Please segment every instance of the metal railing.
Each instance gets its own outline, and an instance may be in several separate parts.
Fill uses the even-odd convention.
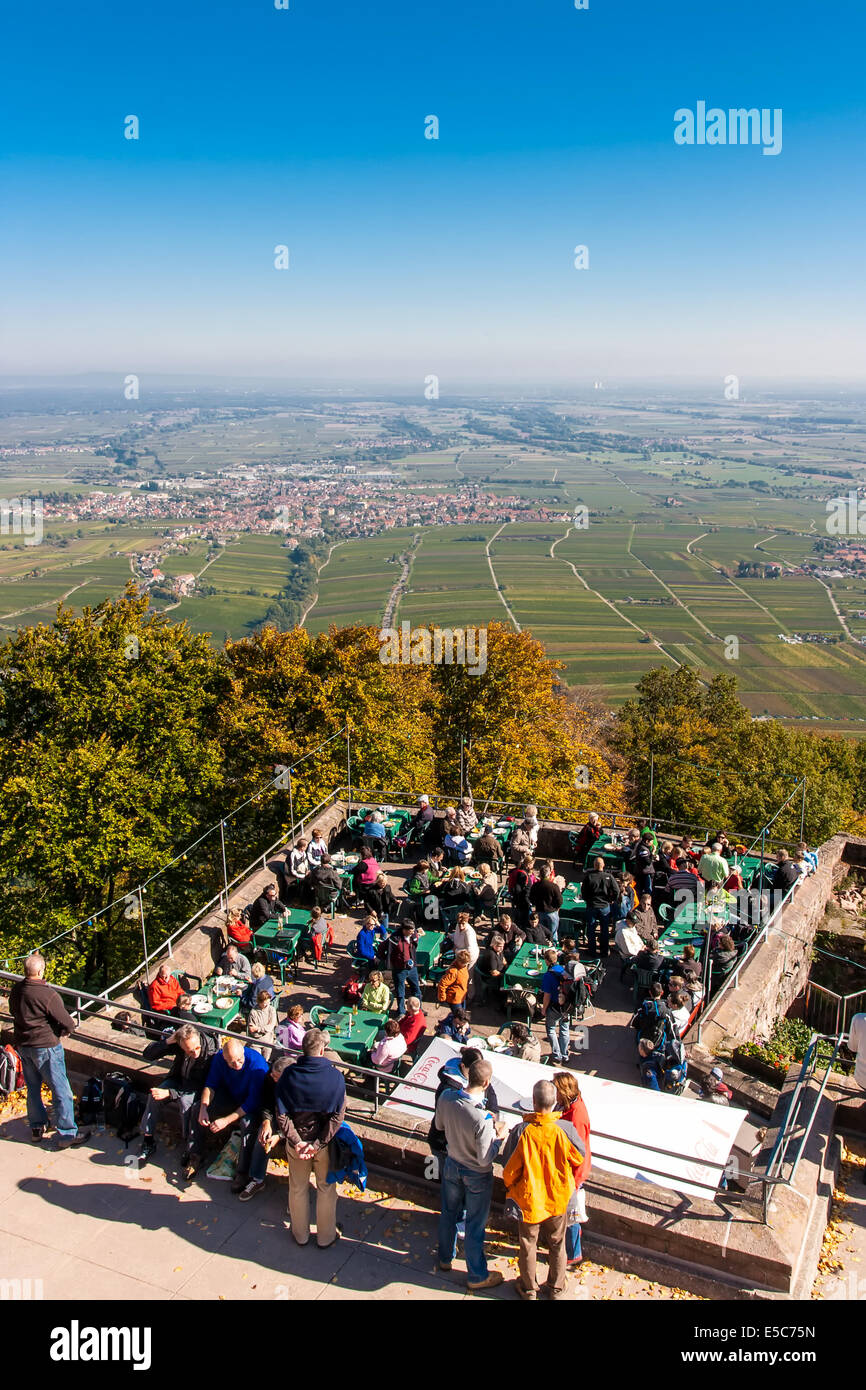
[[[807,1142],[812,1132],[823,1095],[841,1045],[846,1037],[814,1033],[807,1048],[797,1080],[763,1174],[760,1178],[762,1185],[762,1224],[769,1224],[769,1214],[772,1195],[777,1187],[792,1185]],[[822,1042],[832,1042],[833,1049],[808,1118],[802,1121],[802,1108],[817,1066],[819,1047]],[[796,1140],[797,1144],[787,1176],[782,1170],[789,1159],[789,1150]]]
[[[302,834],[305,822],[340,800],[341,789],[337,789],[297,820],[283,836],[223,886],[221,890],[156,947],[131,971],[121,979],[112,983],[99,996],[86,996],[95,999],[108,999],[110,995],[139,977],[164,953],[171,957],[173,944],[203,917],[216,908],[226,911],[231,892],[259,869],[266,869],[268,858],[286,845],[291,840]]]
[[[806,986],[804,1004],[804,1019],[807,1024],[825,1034],[834,1036],[848,1032],[851,1020],[855,1014],[866,1010],[866,989],[847,995],[842,995],[808,979]]]
[[[805,880],[801,877],[786,892],[780,902],[776,905],[767,921],[758,930],[756,936],[745,953],[714,995],[708,1001],[698,1020],[696,1042],[701,1043],[703,1026],[710,1021],[710,1017],[727,994],[738,986],[740,973],[751,961],[764,941],[768,938],[770,931],[775,929],[777,920],[797,889]]]
[[[643,1140],[639,1141],[592,1130],[593,1158],[632,1167],[642,1175],[667,1179],[663,1186],[676,1191],[676,1175],[645,1162],[648,1153],[692,1164],[698,1169],[718,1169],[718,1182],[708,1183],[695,1171],[681,1178],[689,1187],[703,1189],[707,1200],[713,1201],[718,1195],[728,1199],[731,1194],[719,1191],[719,1183],[726,1170],[727,1162],[666,1149]],[[75,1037],[112,1051],[112,1040],[103,1033],[87,1031],[81,1024],[117,1013],[137,1015],[141,1022],[150,1021],[162,1025],[161,1035],[169,1028],[176,1028],[186,1021],[133,1004],[111,1002],[101,995],[93,995],[81,990],[52,984],[51,988],[71,1003],[67,1010],[76,1021]],[[438,1088],[400,1075],[384,1073],[374,1068],[340,1060],[334,1063],[348,1078],[359,1077],[372,1084],[371,1102],[377,1122],[383,1129],[402,1139],[406,1138],[407,1129],[380,1118],[383,1101],[388,1101],[398,1088],[407,1087],[433,1098]],[[188,1021],[202,1033],[209,1033],[224,1039],[228,1036],[256,1049],[267,1047],[273,1056],[288,1051],[277,1044],[262,1044],[261,1040],[236,1029],[203,1024],[194,1018]],[[633,1160],[619,1152],[605,1155],[603,1140],[637,1151]],[[500,1105],[499,1112],[525,1119],[527,1111],[516,1106]],[[24,977],[0,970],[0,980],[14,985]],[[136,1051],[136,1057],[149,1061]],[[122,1029],[121,1036],[131,1036]],[[610,1172],[611,1179],[619,1175]]]

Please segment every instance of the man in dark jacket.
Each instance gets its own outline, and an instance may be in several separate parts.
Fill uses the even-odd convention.
[[[262,894],[251,906],[249,916],[249,925],[254,933],[266,922],[289,910],[277,896],[276,887],[272,884],[267,886]]]
[[[635,879],[638,894],[652,893],[655,860],[653,831],[644,830],[633,852],[631,860],[631,871]]]
[[[214,1034],[201,1032],[191,1024],[184,1024],[164,1041],[154,1043],[144,1050],[147,1060],[157,1060],[169,1053],[174,1053],[172,1065],[163,1085],[152,1088],[141,1123],[142,1141],[139,1159],[143,1165],[158,1147],[154,1136],[157,1119],[165,1102],[176,1101],[180,1109],[184,1149],[181,1162],[185,1168],[190,1162],[195,1106],[205,1086],[212,1059],[217,1050],[217,1040]]]
[[[10,993],[9,1006],[14,1022],[14,1045],[20,1056],[26,1085],[27,1116],[33,1142],[41,1143],[48,1123],[48,1116],[41,1098],[42,1083],[47,1084],[52,1091],[58,1149],[82,1145],[90,1136],[91,1131],[79,1133],[74,1114],[74,1099],[67,1075],[61,1038],[75,1030],[76,1024],[63,1005],[61,996],[44,981],[45,960],[40,953],[32,952],[25,961],[25,978],[14,985]]]
[[[609,934],[614,905],[619,903],[620,889],[612,873],[606,869],[604,859],[600,856],[594,860],[592,868],[587,870],[583,876],[581,887],[581,894],[587,906],[587,935],[590,954],[596,955],[596,924],[600,926],[600,955],[605,958],[609,953]]]
[[[343,881],[341,876],[332,863],[330,856],[326,854],[322,858],[319,864],[311,868],[308,878],[308,883],[313,895],[314,901],[321,907],[327,904],[319,899],[319,889],[322,889],[322,897],[330,897],[342,888]]]
[[[389,960],[389,967],[392,973],[396,997],[398,1019],[405,1013],[406,985],[410,985],[412,995],[420,997],[421,989],[414,956],[413,933],[415,929],[411,922],[404,922],[390,939]]]
[[[772,885],[774,895],[779,901],[800,877],[800,872],[796,864],[789,856],[787,850],[779,849],[776,858],[777,862],[774,872]]]
[[[539,914],[541,925],[549,929],[554,942],[558,942],[559,914],[563,899],[561,891],[554,878],[553,866],[548,860],[540,865],[541,877],[530,887],[529,900]]]
[[[306,1033],[300,1059],[282,1073],[276,1091],[277,1125],[285,1139],[289,1168],[289,1212],[292,1235],[298,1245],[307,1245],[310,1235],[310,1177],[314,1172],[316,1180],[316,1230],[318,1247],[326,1248],[340,1239],[336,1223],[336,1184],[328,1184],[329,1156],[328,1147],[344,1119],[346,1107],[345,1081],[341,1072],[324,1057],[325,1041],[321,1030],[313,1028]]]

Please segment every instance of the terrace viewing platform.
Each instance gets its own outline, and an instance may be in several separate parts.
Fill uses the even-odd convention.
[[[591,1257],[573,1297],[607,1297],[641,1279],[647,1296],[682,1296],[683,1289],[708,1296],[804,1297],[811,1287],[840,1153],[839,1129],[856,1125],[853,1083],[821,1066],[793,1070],[781,1092],[729,1063],[729,1046],[763,1033],[804,992],[812,942],[835,880],[853,868],[866,868],[866,842],[839,835],[818,848],[818,870],[775,903],[762,887],[762,863],[752,864],[752,906],[742,914],[744,949],[692,1019],[684,1038],[692,1081],[704,1079],[720,1054],[740,1119],[726,1163],[702,1177],[700,1153],[658,1134],[642,1147],[622,1132],[594,1135],[586,1241]],[[59,1297],[67,1297],[93,1261],[95,1297],[401,1297],[407,1288],[420,1297],[464,1297],[464,1286],[434,1268],[438,1184],[429,1178],[428,1118],[387,1099],[409,1070],[386,1077],[362,1055],[342,1056],[349,1098],[347,1118],[364,1143],[371,1192],[340,1200],[343,1241],[331,1252],[297,1250],[283,1228],[285,1167],[272,1160],[268,1186],[251,1207],[240,1206],[223,1183],[200,1176],[188,1189],[178,1180],[174,1132],[163,1131],[157,1156],[144,1168],[112,1135],[98,1135],[87,1149],[52,1159],[26,1145],[26,1125],[16,1114],[5,1123],[3,1138],[17,1140],[0,1199],[0,1228],[23,1247],[42,1249]],[[158,1085],[166,1067],[145,1057],[140,996],[132,987],[164,959],[191,984],[210,975],[220,952],[227,908],[241,911],[281,877],[287,852],[313,825],[320,828],[333,853],[352,854],[355,811],[376,805],[393,809],[393,830],[381,868],[403,908],[407,880],[419,851],[399,843],[413,794],[341,788],[293,825],[291,832],[148,956],[147,964],[97,998],[71,994],[66,1003],[81,1024],[64,1046],[76,1092],[88,1077],[122,1070],[141,1088]],[[634,1090],[634,1104],[644,1103],[630,1022],[635,1006],[635,984],[611,944],[611,954],[585,1015],[574,1023],[568,1066],[580,1076]],[[347,888],[329,917],[334,939],[320,963],[302,951],[286,964],[277,1006],[281,1019],[289,1003],[330,1014],[340,1008],[361,913]],[[583,814],[539,806],[538,857],[547,856],[568,886],[580,879],[572,848]],[[469,1005],[472,1038],[486,1042],[507,1024],[503,1007],[476,999]],[[431,961],[421,998],[428,1025],[417,1058],[421,1059],[442,1011],[435,1002],[435,962]],[[545,1053],[544,1027],[535,1018],[530,980],[523,999],[511,992],[508,1012],[531,1023]],[[579,894],[570,894],[559,931],[582,940]],[[708,828],[656,822],[659,837],[705,839]],[[503,1222],[493,1244],[504,1264],[513,1256],[513,1233]],[[715,1113],[688,1094],[658,1098],[667,1105],[694,1106],[702,1119]],[[630,828],[637,816],[602,817],[609,834]],[[687,1160],[699,1176],[685,1193],[675,1177]],[[122,1261],[133,1247],[148,1252],[125,1280]],[[519,816],[522,807],[488,804],[496,821]],[[221,1029],[245,1037],[240,1014]],[[414,1098],[427,1109],[435,1078]],[[438,815],[451,798],[430,796]],[[137,1031],[120,1031],[124,1013]],[[672,952],[686,939],[673,933]],[[776,845],[766,840],[765,864]]]

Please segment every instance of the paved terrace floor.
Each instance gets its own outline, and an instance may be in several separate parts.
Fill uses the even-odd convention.
[[[229,1192],[229,1184],[200,1176],[189,1186],[178,1180],[178,1151],[161,1144],[154,1161],[141,1169],[124,1161],[131,1153],[113,1135],[101,1134],[81,1149],[52,1154],[49,1139],[38,1148],[30,1143],[21,1101],[10,1108],[22,1111],[0,1122],[0,1279],[40,1279],[45,1300],[296,1300],[419,1299],[456,1300],[478,1297],[518,1300],[512,1281],[516,1275],[515,1235],[492,1232],[488,1245],[491,1267],[502,1270],[506,1283],[483,1295],[467,1294],[461,1251],[449,1275],[436,1269],[436,1212],[383,1192],[375,1178],[363,1196],[342,1187],[337,1211],[343,1238],[329,1250],[296,1246],[287,1228],[287,1186],[284,1177],[271,1175],[263,1193],[245,1205]],[[670,1284],[669,1274],[650,1281],[594,1261],[590,1242],[585,1263],[570,1281],[567,1299],[683,1299],[695,1296]]]

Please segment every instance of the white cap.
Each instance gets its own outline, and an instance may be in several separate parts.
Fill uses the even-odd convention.
[[[429,804],[429,797],[425,795],[420,795],[417,800],[418,804],[426,805]]]

